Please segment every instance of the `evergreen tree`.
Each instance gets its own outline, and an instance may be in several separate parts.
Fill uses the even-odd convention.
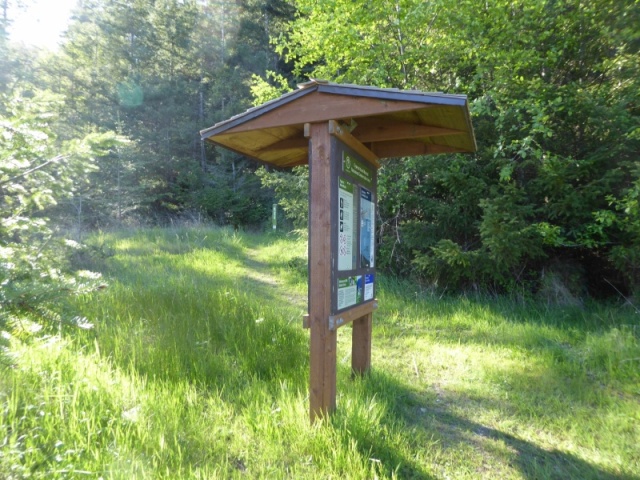
[[[267,32],[259,30],[272,26],[273,9],[252,4],[237,4],[233,2],[158,0],[138,0],[128,3],[105,0],[89,0],[81,3],[68,32],[62,54],[49,69],[49,79],[67,99],[62,112],[69,130],[64,134],[73,137],[78,131],[115,130],[131,140],[126,148],[103,160],[105,166],[95,176],[96,188],[84,203],[86,212],[98,223],[135,212],[144,217],[162,217],[198,209],[219,221],[244,224],[262,221],[254,213],[267,211],[246,203],[245,198],[255,198],[255,162],[207,147],[199,139],[198,131],[249,107],[249,82],[251,75],[274,62],[264,60],[275,56],[269,45]],[[260,42],[252,43],[238,35],[259,34]],[[253,23],[253,13],[263,11],[260,18]]]
[[[94,159],[107,153],[118,142],[113,134],[92,135],[56,146],[55,137],[49,126],[54,118],[55,104],[61,100],[46,91],[27,96],[2,97],[5,110],[0,116],[0,197],[0,309],[0,328],[15,331],[24,330],[26,318],[49,327],[73,320],[63,315],[63,305],[65,297],[96,287],[96,275],[82,272],[72,273],[66,261],[70,252],[81,245],[63,238],[47,215],[57,203],[70,197],[88,183],[88,174],[96,168]]]

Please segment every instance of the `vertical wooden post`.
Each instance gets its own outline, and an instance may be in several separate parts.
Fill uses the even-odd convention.
[[[310,124],[309,131],[311,152],[309,162],[310,166],[309,241],[309,311],[310,335],[310,417],[312,422],[327,415],[336,409],[336,376],[337,340],[336,331],[329,330],[329,317],[331,313],[331,216],[332,174],[331,155],[331,141],[327,123]]]
[[[354,374],[359,375],[365,374],[370,369],[371,363],[371,348],[372,326],[372,312],[355,320],[352,326],[352,370]]]

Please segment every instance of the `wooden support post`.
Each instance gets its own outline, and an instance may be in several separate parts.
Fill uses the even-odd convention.
[[[331,199],[332,187],[331,142],[327,122],[309,125],[310,147],[310,181],[309,224],[310,228],[309,247],[309,315],[310,337],[310,417],[312,422],[325,417],[336,409],[336,380],[337,332],[329,329],[329,317],[331,313]]]
[[[352,332],[352,370],[355,375],[363,375],[369,371],[371,364],[371,349],[372,327],[372,313],[369,313],[353,321]]]

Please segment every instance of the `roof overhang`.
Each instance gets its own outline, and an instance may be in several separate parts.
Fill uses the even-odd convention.
[[[304,133],[305,124],[324,122],[332,120],[336,121],[354,137],[380,158],[422,155],[441,153],[473,152],[477,149],[466,96],[380,88],[314,81],[302,85],[296,90],[201,131],[202,139],[278,167],[290,167],[308,163],[308,141]]]

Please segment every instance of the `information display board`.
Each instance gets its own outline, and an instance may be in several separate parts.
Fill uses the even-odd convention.
[[[332,161],[337,168],[333,169],[337,195],[335,203],[337,223],[334,230],[336,233],[332,242],[334,268],[332,270],[332,313],[335,314],[373,299],[375,294],[375,232],[376,184],[377,180],[376,169],[360,156],[339,140],[334,138],[332,147]]]

